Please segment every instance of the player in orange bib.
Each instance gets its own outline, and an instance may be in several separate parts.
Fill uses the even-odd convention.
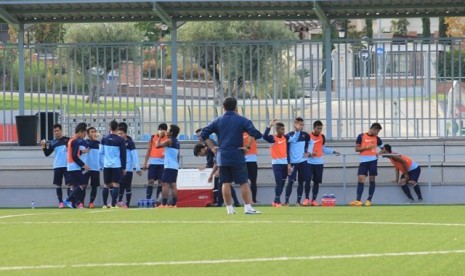
[[[247,166],[248,178],[250,181],[250,186],[252,197],[252,202],[256,204],[257,202],[257,176],[258,172],[257,157],[257,144],[255,140],[253,139],[248,152],[245,154],[246,166]],[[245,147],[248,145],[249,141],[249,135],[247,132],[243,132],[243,146]]]
[[[285,131],[285,127],[283,123],[279,123],[275,118],[271,123],[269,127],[267,127],[263,135],[264,140],[271,144],[270,149],[273,172],[275,179],[275,198],[272,204],[273,207],[282,207],[280,198],[288,175],[288,166],[289,162],[288,155],[287,150],[288,152],[287,144],[289,137],[284,135]],[[269,134],[273,126],[275,127],[276,135],[271,135]]]
[[[307,153],[306,153],[308,165],[308,173],[304,188],[305,188],[305,199],[303,203],[304,206],[319,206],[316,200],[319,190],[319,186],[322,182],[324,165],[323,155],[328,154],[340,155],[340,153],[331,148],[326,147],[325,144],[326,140],[324,134],[321,133],[323,128],[323,124],[319,119],[313,123],[313,130],[310,134],[310,140],[307,149]],[[312,199],[309,198],[310,192],[310,184],[313,179]]]
[[[156,148],[156,142],[158,139],[161,131],[167,131],[168,127],[166,123],[161,123],[158,127],[158,131],[156,134],[152,135],[149,141],[145,158],[144,160],[143,169],[148,170],[148,177],[147,175],[148,184],[146,190],[146,199],[152,199],[153,189],[155,185],[155,181],[158,181],[158,186],[156,192],[155,201],[158,198],[162,190],[161,180],[164,168],[164,164],[165,148]],[[163,142],[169,138],[165,137],[161,142]]]
[[[375,188],[375,178],[377,174],[377,162],[378,158],[377,147],[383,148],[383,144],[381,140],[378,136],[378,134],[382,128],[379,123],[373,123],[370,128],[368,132],[364,133],[358,135],[356,142],[355,151],[359,153],[360,157],[360,162],[358,170],[358,174],[357,195],[356,200],[350,202],[350,206],[362,206],[361,198],[363,193],[365,179],[369,174],[369,191],[367,200],[364,205],[368,207],[372,205],[372,198],[374,194]]]
[[[379,154],[389,154],[382,157],[389,158],[395,169],[395,173],[396,177],[394,181],[395,183],[399,183],[404,193],[408,198],[410,202],[415,202],[410,191],[408,184],[412,185],[413,188],[418,198],[418,202],[422,202],[422,197],[421,190],[418,184],[418,180],[421,173],[421,167],[409,157],[405,155],[401,155],[394,152],[393,153],[390,144],[386,144]],[[399,180],[399,170],[402,174]]]

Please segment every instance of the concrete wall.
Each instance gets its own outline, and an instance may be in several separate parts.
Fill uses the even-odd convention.
[[[420,182],[426,203],[439,204],[448,204],[465,203],[465,162],[463,158],[465,151],[465,141],[461,140],[396,140],[394,141],[383,141],[392,145],[394,151],[409,155],[422,166]],[[0,207],[29,207],[33,199],[38,207],[48,207],[56,205],[55,190],[51,183],[52,179],[52,168],[53,157],[44,157],[40,147],[23,147],[2,144],[0,148]],[[342,153],[340,157],[332,156],[326,156],[326,161],[323,181],[319,195],[326,193],[333,193],[337,196],[337,204],[345,204],[355,197],[356,179],[358,164],[358,157],[354,152],[354,141],[333,142],[329,141],[326,145]],[[398,185],[391,182],[394,178],[393,169],[388,159],[379,158],[379,174],[377,178],[377,188],[374,199],[375,204],[405,204],[406,199]],[[268,146],[264,141],[259,143],[258,201],[264,204],[270,204],[274,197],[274,177],[271,169]],[[196,142],[190,141],[181,143],[182,164],[184,168],[195,168],[204,164],[206,159],[193,157],[192,150]],[[135,174],[133,180],[133,204],[145,195],[146,174],[140,177]],[[141,164],[145,155],[146,143],[137,143]],[[295,186],[290,202],[295,202]],[[101,205],[100,190],[96,204]],[[368,195],[366,187],[364,196]]]

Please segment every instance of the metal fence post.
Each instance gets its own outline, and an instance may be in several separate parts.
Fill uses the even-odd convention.
[[[432,184],[431,180],[432,176],[431,156],[431,154],[428,154],[428,184],[429,198],[429,202],[432,203],[433,203],[432,188]]]
[[[347,202],[347,184],[346,177],[347,173],[346,162],[346,154],[342,154],[343,160],[343,195],[344,204],[348,203]]]

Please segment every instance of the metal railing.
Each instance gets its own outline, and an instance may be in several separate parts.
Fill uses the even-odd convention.
[[[331,63],[324,62],[322,41],[232,41],[178,42],[176,49],[177,63],[173,64],[170,44],[152,43],[85,44],[26,44],[24,51],[25,72],[19,72],[17,45],[7,45],[0,49],[0,142],[16,142],[15,119],[19,109],[19,76],[23,73],[25,86],[24,114],[59,113],[61,123],[69,135],[77,122],[84,121],[105,131],[109,119],[127,120],[134,140],[147,140],[161,122],[176,123],[180,126],[183,139],[195,139],[194,132],[222,113],[221,102],[225,96],[234,96],[239,100],[240,112],[251,119],[261,131],[275,118],[284,122],[289,130],[294,117],[300,116],[305,119],[306,129],[310,129],[314,120],[321,120],[335,130],[332,139],[352,138],[369,127],[372,122],[378,121],[384,126],[380,136],[388,138],[409,138],[462,136],[465,107],[462,88],[463,46],[464,39],[407,39],[401,40],[333,40]],[[327,104],[327,94],[325,90],[325,74],[331,74],[331,103]],[[51,127],[48,121],[39,123],[39,132],[47,133]],[[178,71],[176,84],[171,79],[173,70]],[[172,114],[176,114],[177,122],[173,122]],[[325,68],[326,64],[332,64],[332,69]],[[332,121],[325,120],[330,113]],[[177,99],[176,105],[171,101]]]

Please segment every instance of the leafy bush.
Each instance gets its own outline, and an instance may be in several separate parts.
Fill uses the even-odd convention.
[[[3,78],[4,75],[8,76],[10,72],[11,68],[10,64],[13,64],[16,59],[17,54],[16,53],[16,49],[10,48],[4,47],[6,46],[1,46],[0,49],[0,78]]]
[[[205,71],[203,68],[199,68],[199,66],[195,64],[193,65],[187,64],[182,68],[178,67],[177,69],[178,79],[182,80],[184,79],[188,80],[192,79],[197,80],[205,80]],[[166,78],[171,78],[172,73],[172,69],[171,65],[167,65],[165,70],[166,74]]]
[[[438,64],[438,79],[455,79],[461,77],[460,74],[465,74],[465,51],[451,50],[453,51],[448,51],[444,53],[440,53],[440,54],[437,60]]]
[[[59,64],[53,64],[50,62],[41,61],[35,62],[26,62],[24,71],[25,87],[25,91],[37,92],[54,91],[75,91],[79,93],[88,86],[82,80],[82,76],[76,72],[74,74],[61,68]],[[17,60],[13,66],[12,76],[13,80],[19,80],[19,65]],[[19,90],[19,81],[13,81],[13,87],[9,88],[13,90]]]
[[[136,46],[131,44],[131,42],[140,42],[144,39],[142,33],[131,23],[97,23],[93,24],[72,24],[66,26],[67,30],[65,37],[65,42],[76,44],[69,52],[69,58],[77,63],[81,68],[81,72],[97,66],[106,68],[106,72],[118,67],[119,63],[126,60],[134,61],[140,58],[139,50]],[[94,44],[99,42],[99,45]]]

